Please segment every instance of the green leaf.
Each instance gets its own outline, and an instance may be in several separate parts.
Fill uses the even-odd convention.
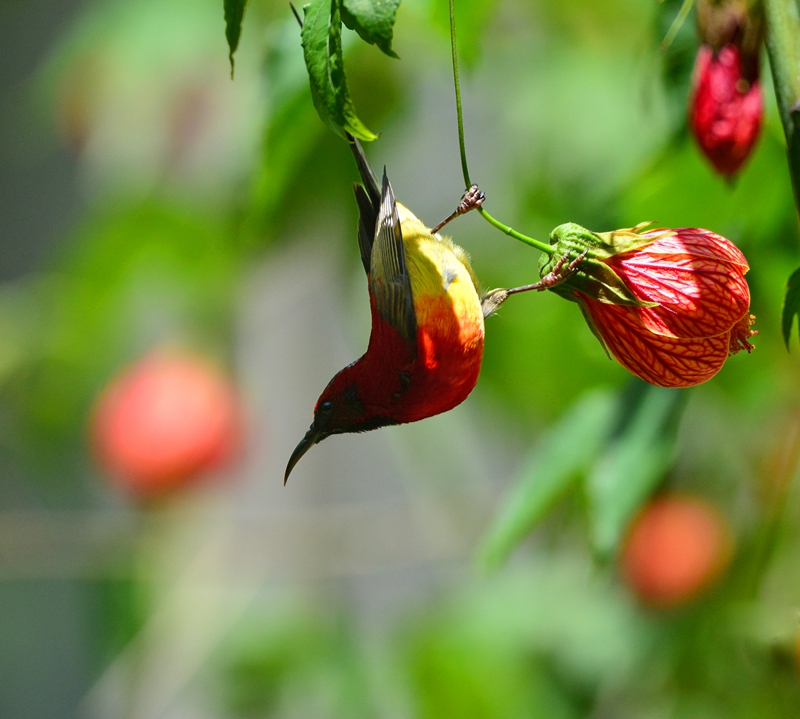
[[[601,556],[610,557],[616,550],[628,522],[643,501],[650,495],[673,461],[677,429],[688,394],[682,390],[660,388],[636,380],[623,400],[620,415],[622,421],[606,451],[596,464],[587,479],[586,487],[590,503],[593,545]]]
[[[393,30],[397,10],[401,0],[343,0],[342,11],[342,18],[345,25],[350,29],[355,31],[365,42],[375,45],[387,55],[394,58],[399,58],[392,48]]]
[[[229,48],[229,58],[231,65],[231,78],[233,78],[234,68],[234,61],[233,56],[238,46],[241,34],[241,28],[244,15],[248,0],[224,0],[224,15],[226,26],[225,32]]]
[[[371,141],[377,138],[357,117],[349,92],[344,71],[341,31],[340,0],[315,0],[304,8],[304,21],[301,36],[314,104],[322,120],[336,133],[344,137],[346,132],[364,141]]]
[[[783,336],[787,349],[789,349],[792,330],[796,315],[800,324],[800,267],[792,273],[788,280],[786,292],[782,309],[782,328]]]
[[[578,477],[588,469],[610,432],[617,403],[614,394],[604,391],[595,391],[584,396],[554,428],[543,444],[534,452],[491,529],[481,551],[483,565],[490,568],[497,567],[537,524]]]

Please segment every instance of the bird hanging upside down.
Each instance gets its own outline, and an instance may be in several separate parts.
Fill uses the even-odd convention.
[[[367,352],[335,375],[316,402],[313,423],[288,460],[284,483],[299,460],[313,445],[333,434],[367,431],[385,426],[416,421],[450,410],[465,400],[476,384],[481,366],[484,343],[484,318],[494,312],[511,293],[545,288],[545,281],[522,288],[492,291],[483,296],[465,250],[437,232],[449,221],[482,204],[483,194],[474,186],[468,190],[457,210],[431,231],[411,211],[396,201],[385,171],[380,186],[358,140],[349,139],[364,186],[353,185],[359,209],[358,238],[361,259],[368,277],[372,326]]]

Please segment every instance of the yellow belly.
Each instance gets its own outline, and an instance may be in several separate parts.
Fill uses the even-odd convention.
[[[479,292],[466,253],[447,238],[432,235],[416,217],[398,203],[403,235],[406,264],[410,278],[417,324],[417,375],[408,398],[409,406],[418,408],[426,416],[449,410],[467,397],[477,381],[482,359],[484,336],[484,321]],[[405,421],[413,421],[416,417],[409,417]]]

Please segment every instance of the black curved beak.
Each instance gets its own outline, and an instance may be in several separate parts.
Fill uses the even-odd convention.
[[[286,485],[289,475],[304,454],[315,444],[325,438],[326,434],[318,429],[312,424],[293,452],[288,462],[284,479],[284,485]]]

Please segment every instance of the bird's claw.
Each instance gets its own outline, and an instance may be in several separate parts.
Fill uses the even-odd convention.
[[[457,217],[481,206],[485,200],[485,193],[479,189],[477,185],[472,185],[463,195],[461,200],[455,211],[431,230],[431,234],[435,234]]]
[[[481,206],[485,200],[485,193],[477,187],[474,183],[471,187],[466,190],[456,211],[458,215],[466,214],[468,212]]]
[[[503,301],[510,295],[531,291],[542,291],[550,289],[558,285],[567,280],[578,271],[579,265],[583,261],[587,254],[588,250],[586,250],[569,263],[569,254],[567,254],[561,257],[556,263],[552,270],[548,273],[538,282],[532,284],[510,289],[504,291]]]
[[[576,273],[580,264],[587,255],[588,250],[585,250],[573,260],[569,262],[569,255],[567,254],[561,257],[550,272],[545,275],[538,284],[537,290],[542,291],[553,288],[568,279]]]

